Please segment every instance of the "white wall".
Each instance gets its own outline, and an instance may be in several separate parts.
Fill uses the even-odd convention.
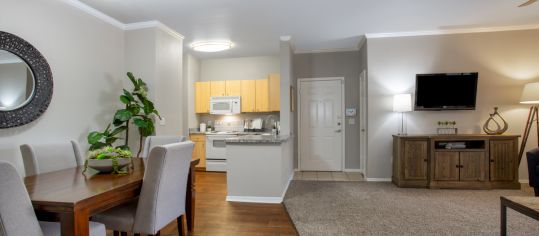
[[[39,50],[47,60],[52,70],[54,83],[54,91],[51,103],[48,109],[38,120],[21,127],[0,130],[0,160],[6,160],[15,164],[20,173],[24,173],[18,145],[25,143],[42,143],[67,140],[71,139],[79,141],[83,150],[87,150],[86,137],[90,130],[101,130],[112,118],[113,112],[117,107],[118,91],[122,90],[124,45],[124,34],[122,30],[70,6],[61,1],[21,0],[2,0],[0,11],[0,29],[18,36],[26,40]]]
[[[539,30],[520,31],[408,37],[368,39],[368,145],[367,178],[391,178],[392,135],[397,133],[399,118],[398,114],[392,112],[392,95],[400,93],[415,93],[415,75],[423,73],[468,72],[479,72],[477,107],[476,111],[421,111],[409,113],[408,126],[408,134],[436,133],[437,120],[455,120],[460,134],[482,133],[481,127],[496,105],[500,108],[500,113],[509,123],[507,134],[522,134],[529,106],[518,104],[524,83],[539,81]],[[532,133],[526,149],[536,148],[537,140],[536,133]],[[526,162],[524,158],[520,167],[520,179],[527,179]]]
[[[200,60],[200,81],[238,80],[243,80],[264,79],[270,74],[276,74],[280,73],[280,62],[279,57],[264,56],[266,57],[248,57],[234,58],[212,59]]]
[[[183,40],[172,35],[156,27],[142,29],[132,30],[126,31],[125,56],[126,70],[133,72],[137,78],[141,78],[147,83],[149,90],[149,96],[153,101],[156,108],[165,120],[165,124],[163,126],[158,119],[155,123],[157,135],[179,135],[184,134],[184,120],[188,118],[183,109],[185,97],[183,90],[184,83],[183,78]],[[133,151],[138,151],[139,135],[135,127],[132,124],[130,132],[130,139],[129,144]],[[124,83],[127,88],[132,88],[131,82],[125,78]]]
[[[186,125],[185,130],[187,131],[188,128],[198,128],[199,120],[195,112],[195,94],[194,90],[195,82],[200,81],[200,61],[195,57],[190,54],[186,53],[184,55],[184,73],[185,87],[184,91],[186,92],[186,97],[187,103],[186,101],[187,119],[188,121]]]

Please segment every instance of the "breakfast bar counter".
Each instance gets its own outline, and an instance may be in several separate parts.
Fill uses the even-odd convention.
[[[289,136],[279,135],[245,135],[226,139],[227,175],[227,201],[270,203],[281,203],[283,199],[289,184],[293,176],[293,165],[292,140]]]

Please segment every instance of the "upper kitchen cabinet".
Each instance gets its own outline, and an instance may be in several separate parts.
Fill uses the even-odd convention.
[[[210,82],[196,82],[195,85],[195,112],[198,113],[209,113],[210,107],[210,93],[211,87]]]
[[[224,81],[211,81],[210,84],[211,84],[211,88],[210,91],[211,97],[224,96],[226,96],[226,82]]]
[[[266,112],[270,111],[269,108],[269,80],[267,79],[263,79],[261,80],[255,80],[255,92],[256,96],[255,103],[255,112]]]
[[[241,80],[240,85],[241,83],[241,111],[244,112],[255,112],[256,97],[255,88],[256,90],[255,80]]]
[[[241,81],[239,80],[229,80],[225,82],[225,86],[226,96],[241,96]]]
[[[277,74],[272,74],[268,76],[269,84],[269,111],[280,111],[280,76]]]

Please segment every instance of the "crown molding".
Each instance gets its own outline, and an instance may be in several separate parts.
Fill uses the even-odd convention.
[[[176,38],[183,40],[185,37],[176,31],[172,29],[164,24],[156,20],[150,21],[140,22],[125,24],[114,18],[78,0],[62,0],[66,3],[101,20],[114,26],[124,31],[156,27],[166,32]]]
[[[123,30],[125,28],[125,24],[119,21],[114,18],[109,16],[102,12],[88,5],[77,0],[63,0],[64,2],[97,18],[114,26]]]
[[[459,29],[443,30],[421,31],[400,32],[388,33],[374,33],[365,35],[367,39],[381,38],[404,37],[419,36],[440,35],[455,34],[478,33],[492,32],[511,31],[526,30],[539,29],[539,24],[533,25],[510,26],[496,27],[473,28],[465,29]]]
[[[352,48],[342,48],[326,49],[308,50],[295,50],[294,53],[296,54],[300,54],[317,53],[323,53],[342,52],[348,52],[357,51],[360,49],[359,48]]]
[[[125,24],[124,30],[128,31],[131,30],[135,30],[149,28],[158,28],[169,34],[175,38],[183,40],[185,37],[176,31],[167,26],[160,22],[155,20],[152,21],[138,22],[135,23]]]

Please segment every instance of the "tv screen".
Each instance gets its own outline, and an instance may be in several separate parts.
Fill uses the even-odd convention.
[[[415,110],[475,110],[478,75],[478,73],[449,73],[447,74],[417,74],[416,79]]]

